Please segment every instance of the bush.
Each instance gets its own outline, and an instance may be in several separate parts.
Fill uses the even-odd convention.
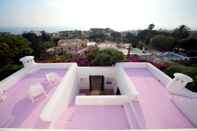
[[[96,53],[95,57],[91,63],[93,63],[93,65],[98,66],[109,66],[113,65],[117,62],[120,62],[124,60],[124,56],[123,53],[115,49],[111,48],[107,48],[107,49],[100,50]]]
[[[97,49],[87,52],[86,57],[87,55],[87,59],[91,62],[94,62],[93,61],[98,53],[99,51],[99,49]],[[94,63],[92,63],[92,64],[93,64]]]
[[[90,64],[90,63],[87,58],[78,58],[76,61],[79,66],[89,66]]]
[[[173,50],[174,46],[175,46],[175,42],[176,42],[175,38],[174,38],[170,36],[161,35],[158,35],[154,36],[151,40],[149,47],[150,45],[150,47],[160,51],[169,51]]]
[[[4,67],[0,69],[0,80],[1,80],[9,76],[10,75],[23,67],[22,65],[8,65],[4,66]]]
[[[128,62],[144,62],[145,60],[139,56],[137,55],[130,55],[127,59]]]
[[[168,63],[163,63],[159,62],[161,63],[157,62],[151,61],[153,62],[149,62],[152,64],[158,68],[158,69],[163,70],[164,70],[169,66]]]
[[[174,64],[170,66],[165,70],[165,73],[169,75],[171,77],[173,77],[173,74],[177,72],[185,74],[193,78],[194,82],[187,85],[187,88],[193,91],[197,92],[197,87],[196,89],[197,83],[197,66],[186,66],[178,64]]]
[[[54,56],[49,58],[48,61],[49,62],[55,63],[58,62],[65,62],[65,56],[61,55],[62,56]]]

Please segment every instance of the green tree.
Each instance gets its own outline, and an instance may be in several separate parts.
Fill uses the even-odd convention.
[[[124,58],[124,57],[123,53],[118,51],[118,50],[111,48],[106,48],[108,49],[99,50],[97,54],[96,52],[96,55],[92,63],[97,66],[109,66],[113,65],[117,62],[121,62]]]
[[[33,54],[34,56],[39,58],[41,54],[42,50],[41,46],[42,40],[41,38],[34,33],[30,32],[28,32],[21,35],[29,41],[30,48],[31,47],[33,50]]]
[[[0,41],[0,56],[1,62],[0,62],[2,67],[2,65],[6,65],[8,63],[12,63],[12,58],[14,57],[14,53],[10,52],[10,48],[8,44],[4,43],[1,43]]]
[[[27,40],[22,37],[21,36],[8,34],[9,35],[0,35],[0,52],[1,66],[4,65],[10,64],[13,63],[19,63],[19,58],[20,58],[26,55],[30,55],[32,53],[32,49],[29,47],[28,42]]]
[[[156,35],[161,34],[162,33],[156,30],[153,30],[155,26],[154,24],[150,24],[147,29],[139,31],[138,32],[137,38],[141,41],[142,41],[146,44],[148,45],[150,43],[150,39]]]
[[[96,31],[98,32],[92,32],[90,33],[88,39],[89,37],[89,40],[97,42],[104,42],[105,41],[107,37],[106,34],[102,33],[104,32],[100,32]]]
[[[43,46],[40,48],[46,49],[51,48],[57,45],[52,41],[46,41],[44,42],[43,42],[41,46]]]
[[[193,38],[197,39],[197,31],[192,31],[191,34],[192,38]]]
[[[169,51],[173,50],[173,49],[175,45],[175,41],[176,42],[175,38],[174,38],[170,36],[161,35],[157,35],[155,36],[151,39],[151,41],[149,47],[160,51]]]
[[[41,35],[38,36],[38,35],[32,32],[23,33],[23,35],[21,35],[29,41],[29,43],[30,47],[34,50],[33,51],[34,56],[36,56],[36,58],[43,58],[41,57],[45,56],[45,50],[48,48],[55,46],[55,44],[50,38],[49,34],[44,31],[41,31]]]
[[[51,40],[50,36],[47,32],[43,31],[41,31],[41,36],[40,36],[43,42],[44,41],[50,41]]]
[[[149,24],[148,29],[149,30],[153,30],[155,26],[154,24]]]
[[[177,48],[181,48],[184,49],[184,53],[186,53],[188,57],[189,56],[193,56],[193,57],[197,56],[197,39],[193,38],[187,38],[189,39],[184,39],[177,42],[176,46]]]
[[[32,51],[28,44],[28,41],[22,37],[18,35],[13,35],[6,33],[2,33],[4,34],[0,34],[0,60],[1,58],[0,65],[0,80],[8,76],[22,67],[21,63],[19,63],[19,59],[24,56],[27,55],[31,55]]]
[[[115,31],[111,33],[111,40],[118,43],[122,42],[122,37],[120,32],[115,32]]]
[[[88,60],[91,62],[93,62],[93,61],[98,53],[99,51],[99,49],[97,48],[93,50],[88,52],[87,53],[86,55]]]
[[[130,32],[127,32],[124,38],[123,39],[124,42],[129,43],[133,43],[131,44],[136,45],[138,41],[137,36],[134,34]]]
[[[172,33],[175,38],[180,39],[184,39],[189,37],[190,35],[190,28],[185,25],[181,25],[172,32],[174,33]]]
[[[128,49],[128,52],[127,57],[131,56],[130,55],[130,54],[132,47],[138,47],[139,46],[139,42],[138,44],[139,40],[138,37],[134,34],[130,32],[126,33],[126,34],[124,38],[124,42],[129,43],[130,43],[130,45]]]

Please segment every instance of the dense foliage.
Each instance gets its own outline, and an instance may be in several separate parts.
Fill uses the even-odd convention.
[[[183,40],[182,40],[178,42],[177,47],[182,48],[186,51],[184,51],[187,55],[188,56],[195,56],[193,57],[197,56],[197,38],[188,38]]]
[[[22,36],[28,40],[30,46],[33,50],[33,55],[38,59],[42,57],[42,55],[46,54],[45,53],[45,51],[47,48],[54,47],[55,45],[55,44],[51,39],[49,35],[50,34],[45,33],[47,32],[41,31],[41,33],[42,34],[38,35],[35,33],[31,32],[23,33]]]
[[[32,53],[32,49],[29,47],[28,42],[27,40],[20,36],[16,35],[13,35],[7,34],[5,35],[0,35],[0,60],[1,58],[0,65],[1,67],[6,65],[9,64],[19,63],[19,58],[23,57],[21,56],[30,55]]]
[[[89,52],[85,55],[72,54],[68,53],[65,52],[64,55],[54,56],[48,58],[48,62],[78,62],[76,63],[80,66],[111,66],[118,62],[119,62],[123,61],[125,57],[124,56],[122,53],[115,49],[111,48],[107,48],[105,49],[100,49],[102,50],[97,49]]]
[[[172,35],[178,39],[185,39],[189,37],[190,35],[190,28],[184,25],[181,25],[173,31]]]
[[[173,50],[174,47],[176,42],[175,38],[171,36],[159,35],[157,35],[152,38],[150,44],[148,45],[154,49],[161,51],[169,51]]]
[[[20,58],[27,55],[31,55],[32,51],[28,44],[28,41],[21,36],[17,35],[6,34],[6,33],[4,34],[0,34],[0,60],[1,58],[0,65],[0,79],[2,79],[7,76],[19,69],[21,68],[21,63],[19,61]]]
[[[118,51],[118,50],[110,48],[106,49],[98,50],[100,51],[96,52],[95,57],[90,61],[94,64],[92,65],[99,66],[109,66],[113,65],[118,62],[120,62],[124,60],[124,56],[123,53]]]
[[[0,69],[0,80],[1,80],[15,72],[23,67],[21,64],[7,64],[9,65],[5,65],[1,68]]]

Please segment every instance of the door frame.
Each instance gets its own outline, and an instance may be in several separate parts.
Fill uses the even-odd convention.
[[[92,91],[93,87],[92,88],[93,79],[91,78],[96,77],[97,77],[101,79],[101,91],[104,91],[104,76],[102,75],[89,75],[89,84],[90,82],[89,87],[90,87],[89,90]]]

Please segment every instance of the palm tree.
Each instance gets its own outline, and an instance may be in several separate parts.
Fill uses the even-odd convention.
[[[153,33],[153,28],[154,30],[155,26],[154,24],[149,24],[148,29],[144,31],[148,32],[146,33],[145,42],[147,45],[149,43]]]
[[[153,30],[155,26],[154,24],[149,24],[148,29],[149,30]]]
[[[127,58],[131,57],[130,56],[131,51],[132,47],[132,44],[130,44],[128,48],[128,51]]]

